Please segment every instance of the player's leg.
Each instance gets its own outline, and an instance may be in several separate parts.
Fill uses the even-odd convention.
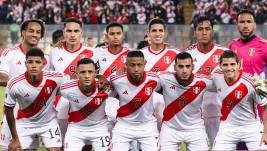
[[[159,143],[159,145],[160,151],[177,151],[179,147],[181,144],[182,141],[183,143],[182,133],[180,133],[177,131],[170,128],[165,124],[163,124],[160,132]]]
[[[265,150],[267,149],[267,145],[263,145],[259,144],[261,143],[262,134],[263,130],[262,125],[258,125],[254,124],[256,125],[247,126],[241,129],[242,133],[243,132],[241,136],[242,136],[241,138],[243,142],[245,142],[248,149],[249,150],[256,150],[265,149]]]
[[[66,133],[65,137],[64,146],[64,151],[81,151],[83,147],[85,144],[86,138],[86,134],[82,133],[81,132],[79,129],[69,126]]]
[[[143,126],[147,128],[142,129],[144,130],[136,131],[137,142],[140,143],[141,149],[141,150],[146,151],[158,151],[159,147],[158,142],[159,138],[159,134],[158,129],[156,123],[153,125],[151,125]]]
[[[190,151],[195,151],[199,150],[204,151],[208,151],[209,149],[209,140],[206,133],[205,129],[204,128],[202,129],[198,129],[193,131],[183,132],[186,133],[185,136],[185,141],[188,145],[187,146],[187,150]]]
[[[17,131],[20,143],[23,150],[37,150],[39,146],[39,137],[35,128],[26,128],[19,125],[17,125]]]
[[[55,118],[54,120],[53,120],[45,125],[43,127],[39,128],[40,134],[41,139],[44,145],[47,149],[57,149],[57,148],[61,149],[62,147],[62,138],[60,129],[58,124]]]
[[[8,146],[12,137],[8,126],[7,122],[2,122],[0,136],[0,143],[2,151],[6,151],[8,150]]]
[[[111,151],[128,151],[130,148],[130,143],[133,139],[133,136],[129,130],[125,129],[122,132],[120,128],[117,128],[116,125],[112,132],[112,136],[111,145],[110,147]]]

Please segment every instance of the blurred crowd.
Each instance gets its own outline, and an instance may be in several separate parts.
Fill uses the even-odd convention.
[[[41,19],[47,23],[45,24],[57,24],[63,22],[66,18],[73,17],[78,18],[87,24],[106,24],[114,21],[126,24],[147,24],[150,19],[155,18],[159,18],[164,19],[166,23],[173,24],[184,24],[184,18],[182,0],[0,0],[0,23],[4,23],[8,24],[14,22],[19,23],[25,20],[33,18],[37,18]]]
[[[238,11],[243,8],[247,8],[253,10],[255,14],[256,18],[256,23],[259,24],[267,24],[267,0],[197,0],[193,2],[195,8],[193,14],[192,12],[192,16],[193,20],[196,16],[204,14],[208,15],[218,24],[231,24],[235,23]]]

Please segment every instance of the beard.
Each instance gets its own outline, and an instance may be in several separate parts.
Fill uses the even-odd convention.
[[[244,38],[246,39],[252,36],[253,35],[253,31],[252,30],[249,34],[245,34],[240,31],[240,35]]]

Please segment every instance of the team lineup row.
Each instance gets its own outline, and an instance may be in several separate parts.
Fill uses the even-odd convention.
[[[265,65],[266,56],[266,43],[264,39],[254,35],[255,25],[253,14],[247,10],[239,13],[238,24],[241,38],[232,42],[229,47],[238,55],[222,47],[211,42],[213,24],[206,16],[199,17],[194,24],[195,34],[197,44],[189,46],[184,53],[165,44],[163,39],[167,36],[166,25],[159,19],[154,19],[149,22],[147,34],[149,38],[148,46],[138,51],[133,51],[123,46],[123,26],[118,23],[110,23],[106,29],[106,45],[94,49],[83,46],[80,42],[82,31],[82,23],[75,19],[68,19],[64,25],[63,32],[64,44],[52,49],[45,62],[37,49],[29,49],[36,47],[40,39],[44,34],[44,27],[41,21],[35,20],[26,21],[21,25],[22,42],[18,47],[10,48],[2,53],[0,67],[0,84],[5,85],[10,78],[7,88],[7,97],[5,104],[8,122],[12,135],[12,140],[6,122],[1,131],[1,141],[4,150],[9,147],[14,150],[19,147],[25,149],[36,148],[36,142],[40,137],[48,150],[60,150],[62,140],[60,131],[55,120],[55,115],[60,122],[68,118],[69,124],[68,128],[60,126],[65,138],[65,150],[80,150],[86,144],[91,143],[96,151],[109,149],[119,151],[129,150],[129,142],[135,140],[139,143],[143,151],[149,150],[176,150],[181,142],[186,142],[189,150],[209,150],[208,143],[212,142],[214,150],[234,150],[237,142],[246,141],[248,149],[258,149],[266,144],[266,137],[259,119],[256,105],[264,106],[266,102],[265,97],[261,97],[256,94],[254,83],[251,77],[247,74],[261,73]],[[112,141],[110,141],[110,125],[105,117],[104,104],[110,100],[115,100],[107,95],[118,96],[119,102],[116,123],[112,131]],[[96,63],[98,73],[109,80],[113,88],[110,93],[98,92],[94,78],[96,69],[94,63]],[[153,105],[158,114],[157,119],[162,120],[161,130],[159,136]],[[12,110],[15,105],[15,99],[19,105],[15,114],[17,119],[15,124]],[[60,92],[65,98],[53,99],[61,84]],[[58,72],[40,72],[44,63],[47,69]],[[214,122],[205,128],[202,116],[205,122]],[[74,80],[61,85],[63,79]],[[212,75],[212,78],[197,76],[199,75]],[[151,72],[161,72],[170,71],[158,75]],[[214,143],[214,141],[220,123],[220,128]],[[53,104],[56,109],[56,116],[53,110]],[[207,142],[206,130],[210,141]],[[264,144],[260,146],[261,137]],[[156,89],[160,94],[154,93]],[[265,126],[265,118],[262,119]],[[221,67],[222,71],[216,70]],[[30,55],[25,57],[25,53]],[[123,75],[123,70],[127,71]]]

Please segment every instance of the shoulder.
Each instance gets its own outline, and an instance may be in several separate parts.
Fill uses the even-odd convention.
[[[1,55],[5,57],[8,56],[8,55],[13,53],[20,49],[19,46],[15,46],[13,47],[4,49]],[[14,56],[13,55],[13,57],[14,57]]]
[[[167,50],[175,51],[173,52],[179,53],[180,51],[181,50],[171,45],[167,45],[166,49],[167,47]]]
[[[110,82],[113,82],[119,80],[117,79],[121,79],[127,77],[126,73],[122,74],[112,74],[110,77]]]
[[[64,75],[62,75],[64,74],[56,71],[44,71],[43,74],[43,76],[48,77],[56,77],[63,78]]]
[[[225,51],[230,49],[228,48],[218,44],[214,44],[215,48],[218,49]]]
[[[150,77],[159,78],[158,74],[156,72],[152,72],[148,71],[150,72],[146,72],[146,75]]]
[[[259,37],[259,41],[260,43],[265,45],[266,47],[267,44],[267,40],[263,38]]]
[[[186,47],[184,51],[189,51],[193,50],[197,48],[197,44],[195,43],[196,44],[192,44],[187,47]]]
[[[70,80],[72,81],[68,81],[64,83],[60,86],[60,90],[62,91],[66,91],[73,88],[74,87],[78,86],[78,81],[76,80]]]
[[[253,87],[255,87],[254,81],[253,77],[249,74],[243,72],[241,78],[248,83]]]
[[[14,88],[14,84],[15,85],[21,81],[23,81],[25,78],[25,74],[24,76],[25,73],[18,75],[10,79],[7,84],[7,87],[10,91],[12,88],[13,86]]]

